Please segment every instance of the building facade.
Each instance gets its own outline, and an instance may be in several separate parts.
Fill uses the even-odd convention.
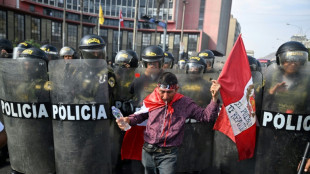
[[[228,36],[227,42],[226,55],[228,56],[230,53],[237,39],[241,32],[241,27],[239,23],[236,18],[234,18],[231,14],[230,20]]]
[[[103,37],[107,45],[107,52],[108,58],[114,58],[118,50],[118,38],[119,12],[122,11],[125,26],[121,28],[120,37],[120,49],[133,49],[133,35],[135,8],[136,0],[65,0],[33,0],[2,0],[0,3],[0,38],[6,38],[16,43],[31,39],[41,44],[45,44],[49,43],[55,46],[59,49],[64,45],[78,48],[79,41],[83,35],[90,34],[98,34],[98,25],[99,3],[102,7],[104,16],[104,24],[100,26],[99,35]],[[139,0],[138,19],[135,49],[139,56],[144,48],[150,45],[156,45],[166,43],[170,52],[178,59],[180,51],[190,53],[194,53],[204,49],[211,49],[217,55],[226,55],[226,50],[231,6],[232,0],[166,0],[160,5],[158,20],[167,23],[167,32],[166,39],[164,39],[164,31],[162,27],[152,24],[140,19],[141,16],[146,15],[155,18],[157,17],[158,0]]]

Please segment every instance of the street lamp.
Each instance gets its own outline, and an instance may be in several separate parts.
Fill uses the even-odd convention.
[[[288,25],[289,25],[297,27],[299,30],[299,32],[302,36],[303,34],[302,30],[303,32],[302,27],[288,23],[285,24]]]

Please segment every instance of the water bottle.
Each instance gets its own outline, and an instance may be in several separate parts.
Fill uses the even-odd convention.
[[[114,106],[112,106],[112,113],[115,118],[118,119],[122,117],[123,117],[123,116],[120,110]],[[126,127],[125,128],[124,130],[126,131],[130,129],[132,127],[126,122],[122,121],[121,124]]]

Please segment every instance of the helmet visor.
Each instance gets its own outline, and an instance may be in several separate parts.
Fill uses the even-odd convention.
[[[189,67],[187,67],[188,69],[187,70],[189,74],[202,74],[204,70],[204,66],[196,63],[188,63],[187,66]]]
[[[105,53],[104,49],[82,49],[81,52],[83,59],[105,59]]]
[[[279,54],[279,57],[280,65],[283,65],[285,63],[300,63],[302,65],[307,61],[308,57],[308,52],[304,51],[289,51],[287,52],[286,52]]]

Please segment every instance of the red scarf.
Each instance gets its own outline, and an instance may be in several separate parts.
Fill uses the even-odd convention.
[[[145,105],[149,110],[149,112],[158,108],[165,107],[166,105],[166,103],[162,100],[160,96],[159,97],[158,87],[156,87],[153,92],[144,99],[144,103]],[[176,93],[173,98],[172,101],[167,104],[167,112],[165,118],[164,125],[164,129],[166,125],[166,120],[169,119],[168,122],[168,127],[167,131],[164,130],[163,129],[161,137],[162,136],[166,133],[164,142],[164,146],[166,146],[166,141],[167,137],[171,122],[171,118],[173,111],[174,113],[174,109],[172,106],[173,103],[178,100],[185,96],[179,93]]]

